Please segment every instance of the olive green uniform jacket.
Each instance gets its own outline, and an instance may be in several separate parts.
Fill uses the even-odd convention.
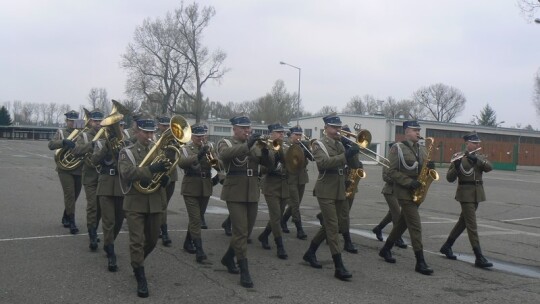
[[[486,197],[483,185],[483,181],[482,177],[484,172],[490,172],[493,168],[490,162],[483,155],[477,155],[478,161],[474,164],[465,157],[463,157],[459,168],[456,168],[454,163],[451,163],[446,177],[449,182],[454,182],[458,179],[458,186],[456,192],[455,199],[460,202],[481,202],[486,200]]]
[[[63,139],[67,139],[70,134],[76,129],[73,128],[68,128],[64,129],[58,129],[53,138],[49,141],[48,146],[49,150],[54,150],[59,149],[63,147]],[[57,165],[56,170],[56,171],[70,174],[75,175],[81,175],[82,171],[82,166],[80,166],[72,170],[64,170],[60,168]]]
[[[197,146],[191,142],[181,148],[182,154],[178,166],[183,169],[185,174],[182,181],[181,192],[182,195],[197,197],[208,197],[212,195],[212,190],[213,186],[211,176],[211,167],[205,155],[200,161],[196,158],[202,147]]]
[[[391,149],[389,155],[390,167],[388,171],[388,174],[394,182],[393,187],[394,194],[397,199],[413,201],[413,193],[409,186],[412,181],[417,179],[424,161],[427,157],[427,151],[425,147],[418,144],[419,143],[414,144],[410,141],[405,141],[394,144]],[[403,156],[403,160],[399,156],[399,150]]]

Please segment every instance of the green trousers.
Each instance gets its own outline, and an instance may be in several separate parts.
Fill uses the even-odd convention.
[[[253,229],[256,220],[258,209],[258,202],[233,202],[227,201],[227,206],[229,211],[232,227],[232,235],[230,243],[230,246],[234,249],[237,259],[240,260],[247,258],[247,239]]]
[[[65,210],[67,215],[75,214],[75,204],[78,197],[81,191],[82,186],[81,179],[81,175],[75,175],[68,172],[63,171],[59,171],[58,174],[63,191],[64,196],[64,200]]]
[[[94,183],[88,183],[84,185],[85,192],[87,204],[86,208],[87,220],[87,227],[90,231],[91,228],[97,228],[101,217],[100,206],[96,192],[97,192],[97,179]]]
[[[397,224],[393,228],[391,232],[386,241],[386,244],[393,244],[402,236],[404,232],[408,229],[413,249],[415,252],[423,250],[422,237],[422,230],[420,216],[418,210],[418,206],[413,201],[407,200],[398,200],[399,204],[401,207],[401,212]]]
[[[102,228],[104,241],[104,245],[114,244],[114,242],[120,231],[124,220],[123,201],[123,197],[111,196],[98,196],[102,219]]]
[[[349,206],[347,200],[340,200],[317,198],[319,203],[323,218],[323,224],[314,237],[312,242],[319,245],[326,239],[332,255],[341,253],[341,248],[339,245],[339,231],[348,231],[348,224],[343,220],[347,217]]]
[[[472,202],[462,202],[460,203],[462,211],[458,221],[450,233],[449,238],[454,240],[458,238],[465,229],[467,229],[469,240],[472,248],[479,248],[480,246],[477,228],[476,215],[476,211],[478,207],[478,203]]]
[[[131,266],[134,268],[143,267],[145,258],[150,254],[155,247],[158,239],[162,217],[162,212],[156,213],[141,213],[130,211],[125,211],[126,218],[128,223],[129,231]]]
[[[188,230],[193,240],[194,239],[201,239],[201,225],[202,221],[201,214],[202,214],[201,210],[206,210],[209,201],[209,197],[196,197],[183,195],[188,215]]]
[[[168,209],[169,202],[172,197],[174,193],[176,182],[172,181],[166,186],[165,190],[167,199],[167,207]],[[162,223],[160,224],[167,224],[167,209],[165,209],[163,213],[162,219]]]
[[[381,221],[379,225],[380,227],[384,227],[390,223],[391,221],[395,227],[395,225],[397,225],[401,211],[401,209],[395,196],[390,194],[384,194],[384,196],[389,208],[389,210],[385,216]]]
[[[274,238],[282,237],[282,231],[280,223],[282,215],[282,210],[284,210],[288,203],[288,199],[284,199],[280,197],[276,196],[265,195],[265,199],[268,207],[269,215],[269,220],[267,224],[266,228],[271,229]]]
[[[305,184],[289,184],[289,198],[288,203],[289,207],[286,209],[290,209],[290,213],[292,217],[292,222],[301,222],[300,205],[303,198],[304,193],[305,189]],[[282,214],[286,211],[282,210]]]

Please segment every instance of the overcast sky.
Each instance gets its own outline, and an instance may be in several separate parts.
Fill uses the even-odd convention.
[[[399,100],[409,98],[417,88],[441,82],[459,88],[467,98],[466,108],[456,121],[468,122],[489,102],[504,127],[530,124],[536,129],[540,128],[540,119],[532,106],[533,77],[540,67],[540,24],[529,23],[522,17],[514,0],[464,0],[444,1],[422,0],[399,1],[365,0],[328,1],[316,0],[205,0],[198,3],[215,7],[216,13],[205,33],[204,42],[211,49],[220,48],[228,54],[225,64],[230,70],[220,84],[208,84],[202,92],[213,101],[238,102],[255,99],[270,91],[276,80],[283,79],[289,92],[296,92],[298,88],[298,70],[278,64],[283,61],[302,68],[301,83],[302,103],[306,110],[315,112],[325,105],[332,105],[341,110],[353,96],[369,94],[380,100],[391,96]],[[156,0],[95,0],[91,1],[57,0],[18,0],[4,2],[0,11],[0,102],[18,100],[37,103],[69,103],[75,108],[82,104],[87,105],[87,96],[92,87],[106,88],[110,98],[125,99],[126,72],[120,68],[120,57],[132,39],[135,28],[146,18],[160,18],[180,5],[180,1]]]

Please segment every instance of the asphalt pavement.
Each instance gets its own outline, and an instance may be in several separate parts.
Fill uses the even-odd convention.
[[[480,204],[477,214],[478,226],[483,253],[496,266],[487,270],[474,267],[474,258],[466,232],[459,238],[453,248],[458,257],[457,261],[448,260],[437,252],[460,215],[460,208],[454,197],[456,185],[445,181],[446,168],[438,168],[441,179],[431,185],[426,201],[420,206],[426,262],[435,270],[431,277],[414,272],[415,259],[412,249],[392,249],[398,263],[390,265],[377,255],[383,243],[376,240],[371,230],[389,210],[380,192],[383,185],[380,166],[366,165],[367,178],[360,181],[358,193],[351,211],[351,235],[359,250],[358,254],[343,253],[344,264],[354,277],[346,283],[333,277],[334,266],[328,246],[322,245],[316,254],[324,269],[311,268],[301,259],[319,225],[315,216],[319,211],[317,200],[312,194],[316,173],[316,164],[310,163],[310,182],[307,186],[301,209],[308,240],[297,240],[295,227],[289,222],[290,234],[285,234],[284,244],[289,256],[287,260],[277,259],[275,243],[270,250],[263,250],[256,238],[267,223],[268,213],[262,194],[252,244],[248,245],[249,267],[255,287],[247,290],[239,285],[239,275],[229,274],[219,262],[230,240],[220,227],[228,212],[225,203],[219,200],[221,186],[215,186],[206,217],[210,229],[202,231],[203,245],[209,261],[203,265],[196,263],[195,256],[182,251],[182,246],[188,222],[186,209],[180,193],[180,180],[169,206],[168,219],[172,247],[163,247],[160,242],[144,263],[151,295],[147,300],[136,297],[136,283],[130,265],[126,222],[116,242],[119,270],[115,273],[108,272],[105,254],[101,248],[96,253],[88,249],[84,190],[77,201],[76,220],[81,231],[80,235],[72,235],[60,224],[63,208],[63,197],[53,158],[53,152],[48,150],[46,141],[0,141],[0,303],[314,303],[540,303],[540,203],[538,196],[540,185],[540,172],[532,170],[494,171],[484,175],[487,201]],[[390,225],[383,232],[390,233]],[[406,232],[405,241],[410,243]]]

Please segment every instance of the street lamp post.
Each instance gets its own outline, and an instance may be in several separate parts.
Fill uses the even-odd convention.
[[[296,69],[298,70],[298,86],[297,105],[297,114],[296,112],[297,120],[297,125],[299,125],[300,106],[300,96],[301,78],[301,68],[287,63],[282,61],[278,62],[282,65],[286,65]]]

